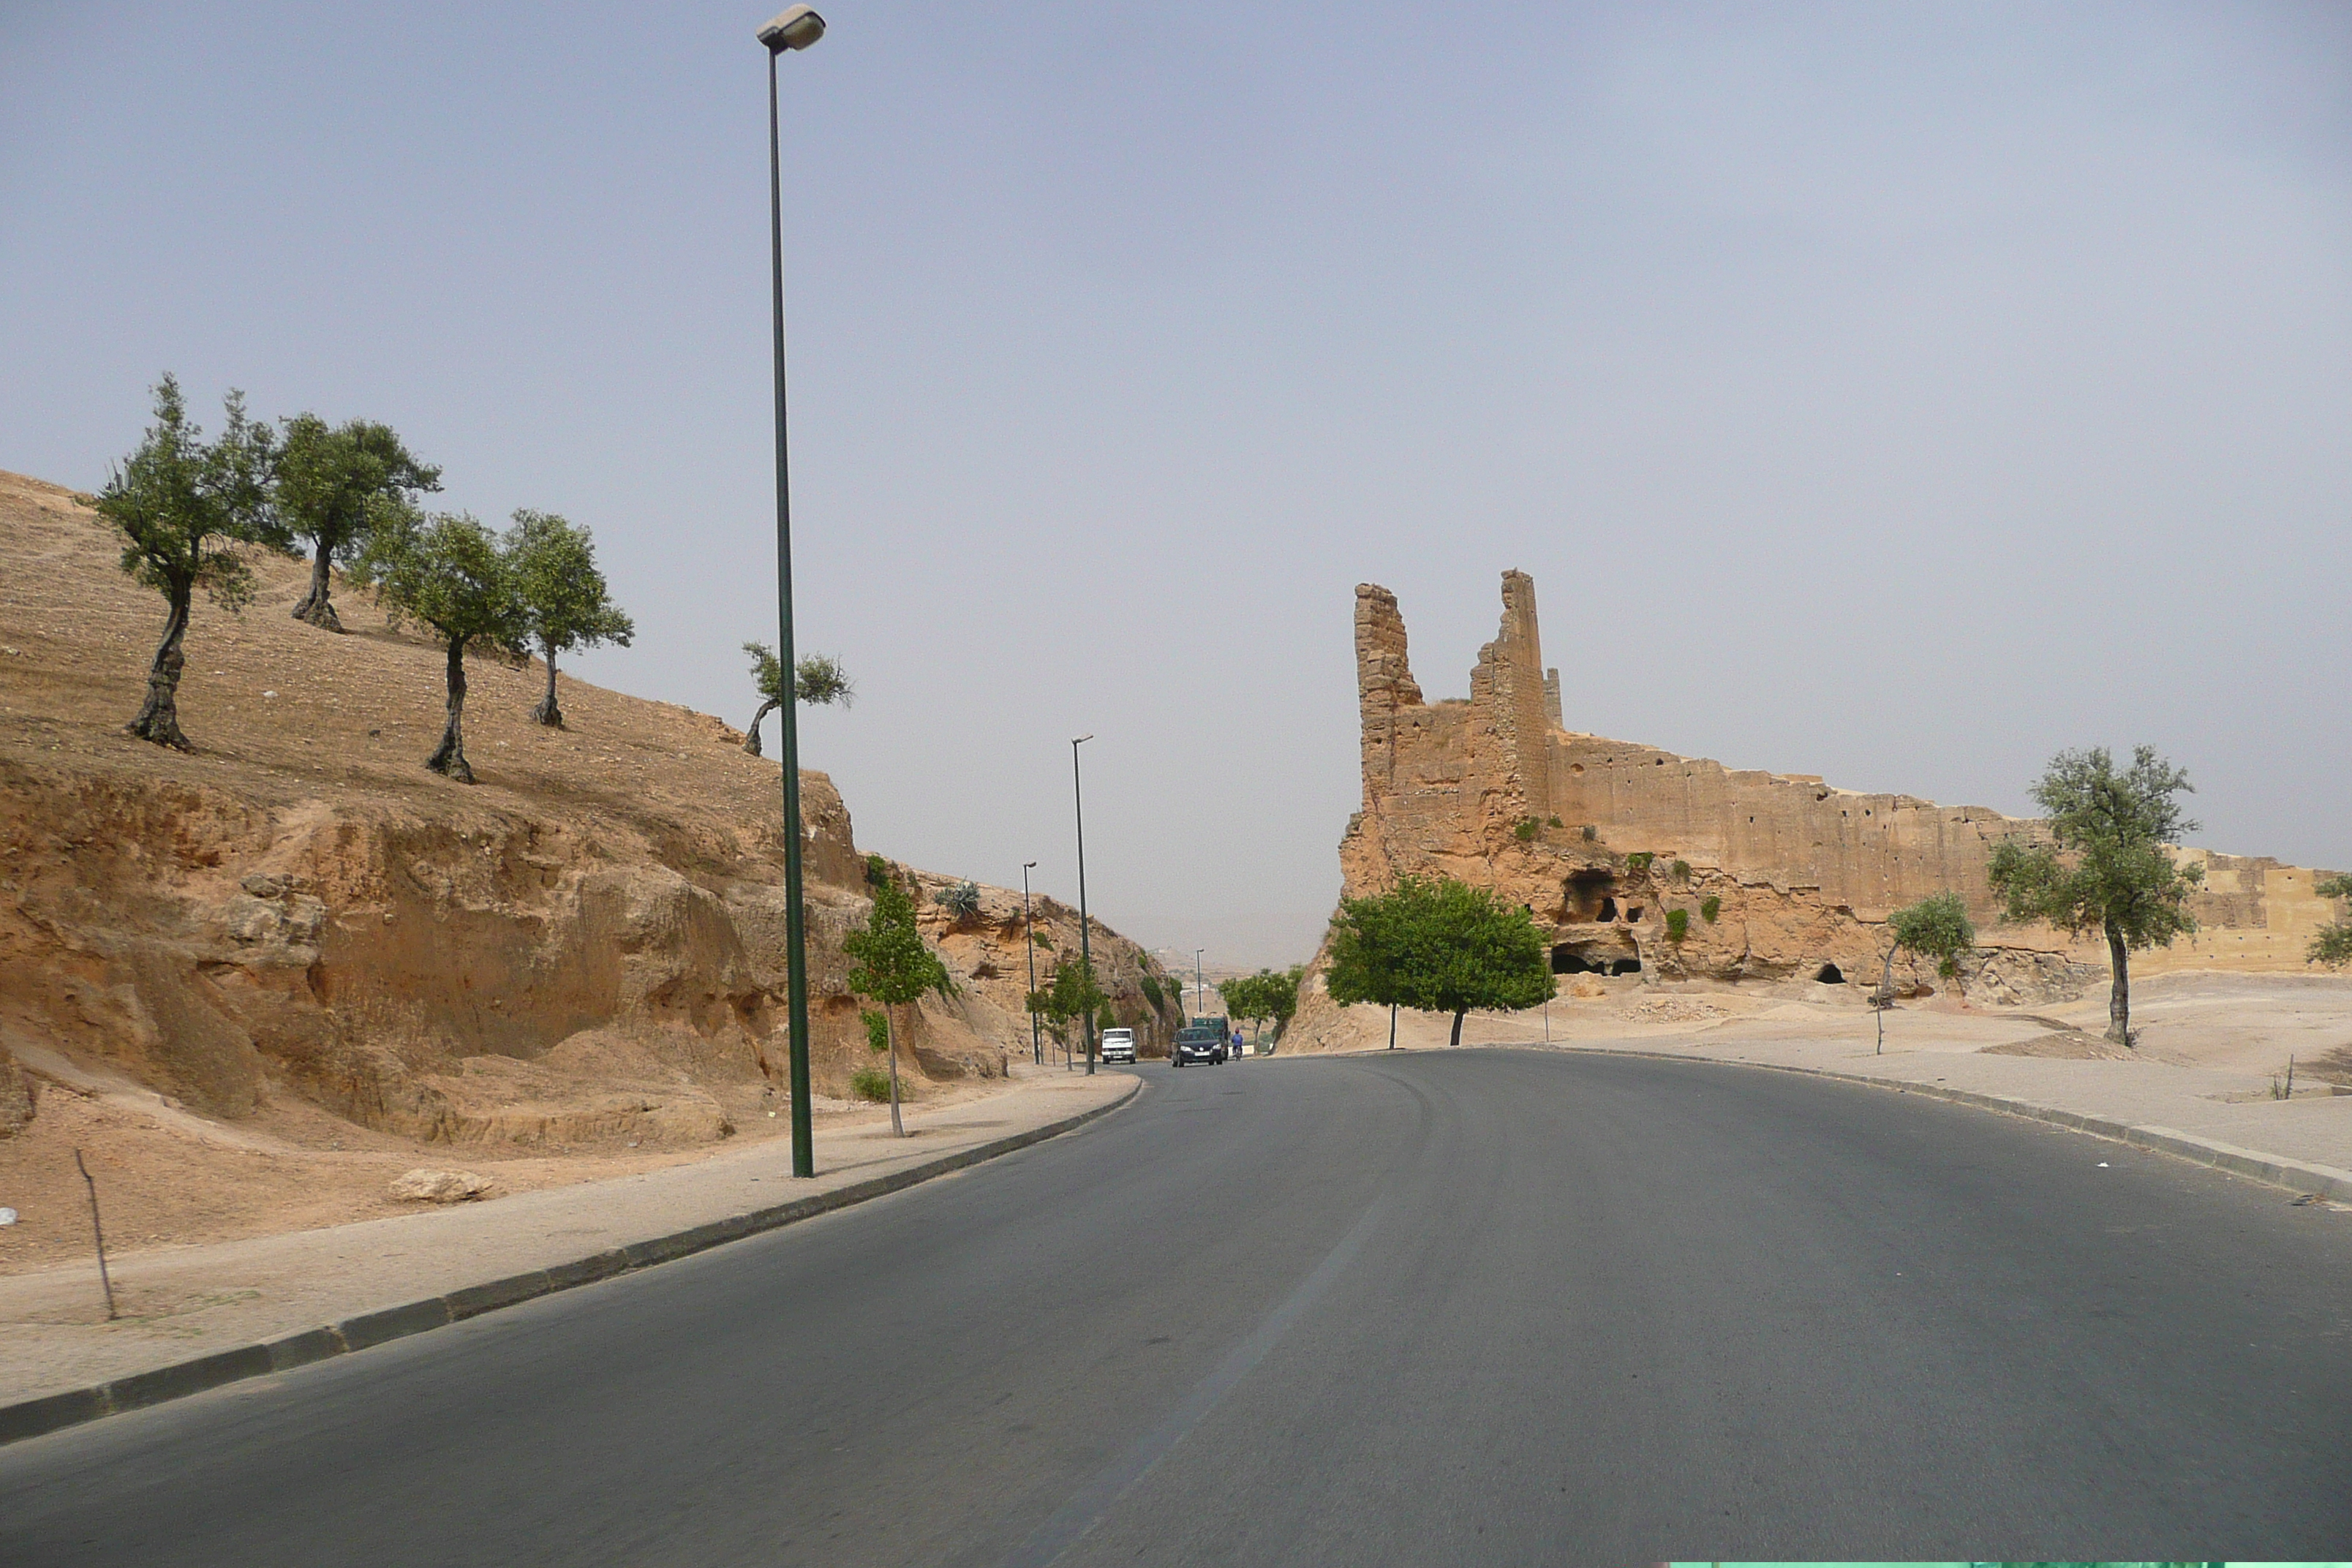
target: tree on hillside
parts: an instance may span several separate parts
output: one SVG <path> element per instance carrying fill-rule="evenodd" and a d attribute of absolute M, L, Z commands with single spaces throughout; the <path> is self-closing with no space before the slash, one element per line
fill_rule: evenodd
<path fill-rule="evenodd" d="M 829 656 L 813 654 L 802 657 L 796 663 L 794 688 L 798 701 L 808 706 L 839 705 L 844 708 L 854 706 L 855 689 L 841 663 Z M 747 729 L 744 749 L 754 757 L 763 754 L 759 728 L 770 712 L 784 703 L 782 664 L 772 647 L 760 642 L 745 642 L 741 648 L 752 658 L 752 675 L 762 701 Z"/>
<path fill-rule="evenodd" d="M 1936 961 L 1938 974 L 1959 984 L 1958 957 L 1975 945 L 1975 931 L 1961 900 L 1955 894 L 1946 891 L 1889 913 L 1887 923 L 1892 941 L 1885 956 L 1886 971 L 1881 992 L 1892 995 L 1891 967 L 1895 953 L 1902 949 Z"/>
<path fill-rule="evenodd" d="M 355 564 L 361 575 L 374 584 L 394 626 L 408 619 L 430 626 L 446 647 L 446 727 L 440 742 L 425 765 L 468 785 L 476 781 L 463 752 L 462 717 L 467 688 L 464 657 L 469 645 L 518 658 L 522 654 L 525 626 L 508 561 L 491 532 L 470 515 L 459 513 L 421 518 L 412 514 L 380 519 L 366 552 Z"/>
<path fill-rule="evenodd" d="M 875 886 L 873 905 L 866 929 L 849 933 L 844 950 L 857 962 L 846 979 L 850 990 L 881 1003 L 888 1032 L 891 1116 L 894 1135 L 904 1136 L 895 1034 L 896 1007 L 915 1002 L 928 990 L 949 994 L 952 984 L 943 962 L 924 943 L 918 928 L 913 901 L 901 879 L 890 874 Z"/>
<path fill-rule="evenodd" d="M 2164 944 L 2198 929 L 2186 901 L 2203 879 L 2202 867 L 2178 865 L 2168 848 L 2199 826 L 2185 816 L 2176 795 L 2194 792 L 2184 772 L 2167 763 L 2151 747 L 2140 746 L 2129 769 L 2117 773 L 2105 748 L 2062 752 L 2031 792 L 2048 815 L 2054 845 L 2006 840 L 1997 847 L 1989 868 L 1992 887 L 2004 900 L 2006 920 L 2048 921 L 2079 936 L 2095 927 L 2106 935 L 2112 967 L 2109 1040 L 2130 1046 L 2128 952 Z"/>
<path fill-rule="evenodd" d="M 1451 1043 L 1458 1047 L 1465 1016 L 1472 1008 L 1512 1010 L 1536 1006 L 1549 997 L 1553 984 L 1545 938 L 1525 909 L 1501 900 L 1493 891 L 1445 879 L 1405 878 L 1391 892 L 1363 899 L 1344 899 L 1335 921 L 1326 988 L 1341 1003 L 1367 1001 L 1452 1014 Z"/>
<path fill-rule="evenodd" d="M 225 426 L 219 437 L 208 445 L 187 417 L 176 379 L 167 374 L 154 389 L 154 420 L 137 448 L 113 470 L 95 506 L 125 541 L 120 566 L 128 574 L 160 592 L 168 603 L 165 626 L 151 661 L 145 702 L 127 731 L 139 738 L 184 751 L 193 750 L 176 721 L 176 691 L 184 663 L 184 645 L 197 586 L 231 613 L 240 613 L 253 595 L 253 577 L 238 544 L 268 537 L 268 477 L 275 455 L 268 427 L 247 419 L 241 394 L 231 390 L 225 402 Z"/>
<path fill-rule="evenodd" d="M 518 509 L 501 547 L 509 565 L 527 643 L 536 647 L 545 662 L 546 684 L 543 698 L 531 710 L 532 719 L 547 726 L 562 727 L 564 721 L 557 701 L 556 658 L 559 653 L 610 642 L 627 647 L 635 636 L 633 620 L 611 601 L 608 584 L 594 561 L 593 534 L 555 514 Z"/>
<path fill-rule="evenodd" d="M 2307 950 L 2307 961 L 2339 968 L 2352 962 L 2352 911 L 2345 911 L 2315 936 Z M 2352 900 L 2352 876 L 2339 875 L 2319 879 L 2314 889 L 2320 897 Z"/>
<path fill-rule="evenodd" d="M 390 518 L 413 514 L 418 495 L 440 489 L 440 468 L 415 459 L 389 426 L 358 418 L 332 427 L 315 414 L 306 412 L 285 421 L 271 498 L 280 523 L 289 538 L 309 542 L 312 551 L 312 574 L 308 591 L 293 610 L 293 617 L 335 633 L 343 630 L 330 598 L 331 566 L 357 560 L 378 525 Z"/>

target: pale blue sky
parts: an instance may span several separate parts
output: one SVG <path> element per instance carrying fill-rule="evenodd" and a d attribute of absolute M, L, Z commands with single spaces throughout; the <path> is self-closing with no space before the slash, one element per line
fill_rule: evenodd
<path fill-rule="evenodd" d="M 785 62 L 801 639 L 849 663 L 862 700 L 808 723 L 805 757 L 843 784 L 866 847 L 1003 884 L 1036 858 L 1042 888 L 1072 897 L 1067 737 L 1089 731 L 1089 883 L 1098 912 L 1144 940 L 1242 963 L 1304 957 L 1337 890 L 1335 844 L 1358 797 L 1349 616 L 1360 580 L 1398 591 L 1430 694 L 1461 695 L 1507 566 L 1535 573 L 1570 725 L 1748 765 L 2020 811 L 2041 762 L 2065 744 L 2154 742 L 2191 770 L 2211 846 L 2348 866 L 2346 583 L 2352 550 L 2352 12 L 2335 5 L 930 5 L 834 0 L 824 43 Z M 261 412 L 385 418 L 448 473 L 446 501 L 495 521 L 527 504 L 590 524 L 640 639 L 575 668 L 621 689 L 748 718 L 739 642 L 772 636 L 761 12 L 711 5 L 8 4 L 0 40 L 0 466 L 89 487 L 136 437 L 157 373 L 173 369 L 209 411 L 232 384 Z"/>

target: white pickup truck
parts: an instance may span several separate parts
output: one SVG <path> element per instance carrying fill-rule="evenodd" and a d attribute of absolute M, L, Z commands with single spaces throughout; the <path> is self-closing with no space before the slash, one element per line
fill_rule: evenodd
<path fill-rule="evenodd" d="M 1098 1058 L 1105 1062 L 1119 1062 L 1133 1063 L 1137 1059 L 1134 1031 L 1128 1027 L 1106 1027 L 1100 1035 Z"/>

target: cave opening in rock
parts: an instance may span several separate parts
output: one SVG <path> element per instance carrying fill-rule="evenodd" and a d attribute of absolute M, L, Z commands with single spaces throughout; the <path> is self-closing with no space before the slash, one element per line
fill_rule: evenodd
<path fill-rule="evenodd" d="M 1822 984 L 1841 984 L 1845 983 L 1845 979 L 1840 968 L 1833 963 L 1824 963 L 1815 976 L 1816 981 Z"/>
<path fill-rule="evenodd" d="M 1610 965 L 1608 973 L 1612 975 L 1619 975 L 1640 973 L 1642 969 L 1642 962 L 1637 958 L 1626 958 L 1615 961 Z"/>
<path fill-rule="evenodd" d="M 1595 919 L 1601 922 L 1612 922 L 1617 919 L 1618 910 L 1613 897 L 1604 895 L 1601 899 Z"/>
<path fill-rule="evenodd" d="M 1559 944 L 1551 949 L 1551 970 L 1556 974 L 1572 974 L 1606 972 L 1603 964 L 1590 961 L 1576 952 L 1568 944 Z"/>

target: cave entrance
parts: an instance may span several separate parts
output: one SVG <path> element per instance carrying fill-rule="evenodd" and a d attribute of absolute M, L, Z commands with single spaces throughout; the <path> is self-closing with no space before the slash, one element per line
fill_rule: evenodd
<path fill-rule="evenodd" d="M 1608 967 L 1611 975 L 1619 975 L 1640 973 L 1642 969 L 1642 962 L 1637 958 L 1627 958 L 1615 961 Z"/>
<path fill-rule="evenodd" d="M 1616 921 L 1618 914 L 1617 906 L 1613 897 L 1605 895 L 1601 898 L 1595 919 L 1601 922 L 1612 922 Z"/>
<path fill-rule="evenodd" d="M 1832 984 L 1841 984 L 1845 983 L 1845 979 L 1840 968 L 1833 963 L 1825 963 L 1820 969 L 1815 977 L 1817 983 Z"/>
<path fill-rule="evenodd" d="M 1614 914 L 1602 914 L 1599 912 L 1610 901 L 1607 896 L 1613 884 L 1613 874 L 1606 870 L 1586 869 L 1572 873 L 1565 883 L 1570 919 L 1580 921 L 1612 919 Z"/>
<path fill-rule="evenodd" d="M 1603 964 L 1590 961 L 1576 952 L 1568 944 L 1560 944 L 1551 949 L 1551 970 L 1556 974 L 1571 974 L 1606 972 Z"/>

